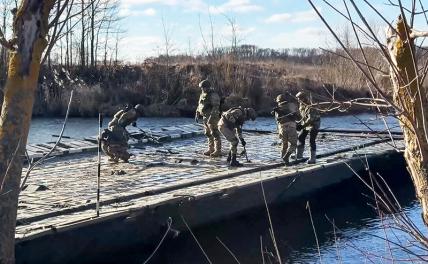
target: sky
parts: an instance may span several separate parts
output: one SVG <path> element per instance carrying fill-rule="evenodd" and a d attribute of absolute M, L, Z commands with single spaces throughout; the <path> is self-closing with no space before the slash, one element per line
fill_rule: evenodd
<path fill-rule="evenodd" d="M 165 53 L 165 35 L 169 40 L 170 54 L 199 54 L 207 50 L 206 45 L 211 46 L 211 22 L 212 26 L 215 46 L 230 46 L 232 39 L 232 29 L 230 21 L 235 25 L 238 44 L 251 44 L 264 48 L 280 49 L 285 48 L 309 48 L 328 47 L 336 45 L 326 28 L 310 5 L 307 0 L 120 0 L 120 16 L 123 17 L 122 26 L 125 31 L 120 42 L 120 57 L 126 61 L 141 61 L 148 57 Z M 343 32 L 346 24 L 344 20 L 320 0 L 314 0 L 316 6 L 331 24 L 333 29 L 337 32 Z M 376 14 L 361 0 L 356 0 L 369 23 L 376 26 L 378 30 L 383 30 L 386 26 Z M 369 0 L 390 21 L 397 17 L 399 10 L 385 4 L 387 0 Z M 331 0 L 334 6 L 340 10 L 346 12 L 342 0 Z M 415 24 L 428 31 L 427 22 L 421 18 Z M 410 0 L 403 0 L 403 2 L 410 2 Z M 350 5 L 349 0 L 345 1 Z"/>

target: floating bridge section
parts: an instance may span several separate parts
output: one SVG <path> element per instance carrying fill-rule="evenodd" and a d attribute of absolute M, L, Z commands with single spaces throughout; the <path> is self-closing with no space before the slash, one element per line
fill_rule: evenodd
<path fill-rule="evenodd" d="M 77 261 L 82 262 L 82 255 L 90 262 L 92 257 L 139 244 L 151 245 L 157 242 L 165 230 L 168 219 L 172 218 L 172 227 L 177 230 L 186 230 L 183 219 L 192 227 L 208 224 L 264 205 L 261 189 L 262 183 L 266 194 L 266 200 L 269 204 L 289 200 L 341 182 L 354 176 L 348 165 L 356 171 L 363 171 L 366 161 L 373 167 L 381 167 L 402 159 L 403 142 L 401 135 L 394 135 L 393 141 L 385 134 L 362 133 L 350 131 L 323 132 L 319 135 L 317 164 L 311 165 L 304 163 L 286 167 L 281 162 L 277 135 L 266 131 L 252 131 L 244 133 L 247 143 L 248 156 L 251 162 L 246 162 L 244 156 L 239 159 L 245 166 L 238 168 L 228 168 L 224 158 L 208 158 L 202 155 L 206 143 L 201 126 L 195 125 L 163 128 L 158 131 L 151 131 L 150 136 L 159 144 L 151 144 L 138 130 L 130 131 L 136 139 L 130 151 L 134 154 L 129 163 L 109 163 L 103 155 L 101 170 L 101 203 L 100 216 L 96 217 L 95 209 L 97 177 L 96 137 L 83 140 L 63 139 L 53 154 L 57 156 L 33 171 L 27 182 L 28 186 L 20 195 L 16 236 L 17 263 L 60 263 Z M 54 143 L 30 145 L 26 148 L 30 159 L 36 159 L 47 153 Z"/>

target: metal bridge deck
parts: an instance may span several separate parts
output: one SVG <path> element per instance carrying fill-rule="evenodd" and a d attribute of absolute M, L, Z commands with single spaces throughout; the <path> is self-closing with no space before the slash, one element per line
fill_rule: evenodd
<path fill-rule="evenodd" d="M 244 157 L 239 158 L 244 167 L 230 169 L 225 163 L 225 158 L 208 158 L 202 155 L 205 145 L 205 138 L 196 137 L 167 142 L 160 146 L 150 145 L 134 145 L 131 151 L 135 156 L 131 158 L 129 163 L 109 163 L 106 156 L 102 156 L 101 185 L 101 218 L 151 205 L 183 199 L 183 197 L 197 197 L 221 190 L 225 192 L 249 183 L 283 175 L 292 174 L 298 171 L 312 170 L 332 163 L 345 161 L 356 154 L 378 153 L 393 149 L 391 142 L 386 142 L 377 136 L 363 136 L 359 134 L 322 133 L 318 136 L 318 153 L 320 157 L 316 165 L 308 165 L 304 163 L 289 167 L 282 166 L 279 154 L 278 138 L 276 134 L 243 133 L 247 142 L 247 150 L 251 163 L 246 163 Z M 47 231 L 79 222 L 96 221 L 94 206 L 96 198 L 97 174 L 97 159 L 95 153 L 83 153 L 70 156 L 54 158 L 32 172 L 27 182 L 29 186 L 20 194 L 16 235 L 18 240 L 33 235 L 42 234 Z M 223 141 L 224 153 L 229 146 Z M 64 144 L 73 144 L 72 140 L 65 140 Z M 397 140 L 398 147 L 402 147 L 402 140 Z M 364 143 L 370 146 L 363 147 Z"/>

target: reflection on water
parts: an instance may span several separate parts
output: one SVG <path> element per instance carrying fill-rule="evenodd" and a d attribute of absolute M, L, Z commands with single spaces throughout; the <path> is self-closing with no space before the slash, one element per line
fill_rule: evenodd
<path fill-rule="evenodd" d="M 375 130 L 384 130 L 385 127 L 382 121 L 376 116 L 372 114 L 360 114 L 355 117 L 351 116 L 322 117 L 322 127 L 333 129 L 341 128 L 352 129 L 367 129 L 367 126 L 361 124 L 359 119 L 363 120 L 366 125 Z M 57 140 L 52 135 L 59 135 L 63 123 L 63 119 L 53 118 L 36 118 L 32 120 L 29 137 L 29 143 L 42 143 Z M 98 118 L 70 118 L 67 123 L 64 135 L 78 138 L 82 138 L 96 135 L 98 132 Z M 193 118 L 140 118 L 138 121 L 138 126 L 144 129 L 151 129 L 161 127 L 195 123 Z M 273 118 L 264 118 L 257 118 L 254 122 L 248 121 L 244 127 L 253 129 L 276 130 L 276 126 Z M 387 120 L 391 127 L 397 129 L 397 122 L 390 116 Z M 104 127 L 111 119 L 106 117 L 104 121 Z"/>
<path fill-rule="evenodd" d="M 390 256 L 389 248 L 383 239 L 386 232 L 388 239 L 407 244 L 408 237 L 402 233 L 388 228 L 384 228 L 380 219 L 373 208 L 368 204 L 373 204 L 372 193 L 356 178 L 343 183 L 323 190 L 319 192 L 292 202 L 270 206 L 270 211 L 278 245 L 284 263 L 321 263 L 318 253 L 318 249 L 306 205 L 309 200 L 321 255 L 322 263 L 404 263 L 399 261 L 392 262 L 387 260 Z M 269 224 L 265 208 L 256 209 L 239 216 L 193 230 L 198 240 L 213 263 L 234 263 L 233 259 L 224 247 L 220 244 L 219 239 L 233 252 L 241 263 L 262 263 L 260 244 L 260 236 L 263 242 L 265 251 L 274 252 L 269 232 Z M 193 238 L 189 233 L 181 233 L 175 238 L 170 238 L 166 240 L 150 263 L 207 263 L 206 259 Z M 394 168 L 394 176 L 389 170 L 388 175 L 395 179 L 391 187 L 408 216 L 421 230 L 425 228 L 420 216 L 420 208 L 416 201 L 412 185 L 406 172 L 404 166 Z M 116 255 L 117 259 L 110 259 L 111 263 L 142 263 L 156 246 L 150 248 L 144 247 L 123 252 Z M 390 244 L 392 253 L 396 260 L 410 258 L 405 252 Z M 331 220 L 333 219 L 338 229 L 334 234 Z M 384 259 L 369 254 L 375 254 L 383 257 Z M 419 260 L 412 263 L 421 263 Z"/>

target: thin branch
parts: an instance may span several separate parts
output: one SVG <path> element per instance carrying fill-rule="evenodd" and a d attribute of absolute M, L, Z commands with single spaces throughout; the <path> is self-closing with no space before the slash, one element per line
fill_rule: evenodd
<path fill-rule="evenodd" d="M 53 147 L 52 147 L 48 153 L 47 153 L 41 158 L 30 166 L 26 172 L 26 174 L 22 182 L 20 189 L 21 191 L 25 188 L 25 184 L 29 177 L 32 170 L 42 163 L 45 159 L 49 157 L 57 147 L 61 140 L 66 127 L 73 97 L 73 91 L 74 93 L 73 89 L 70 94 L 70 98 L 68 104 L 67 110 L 63 124 L 61 131 L 57 140 Z"/>

